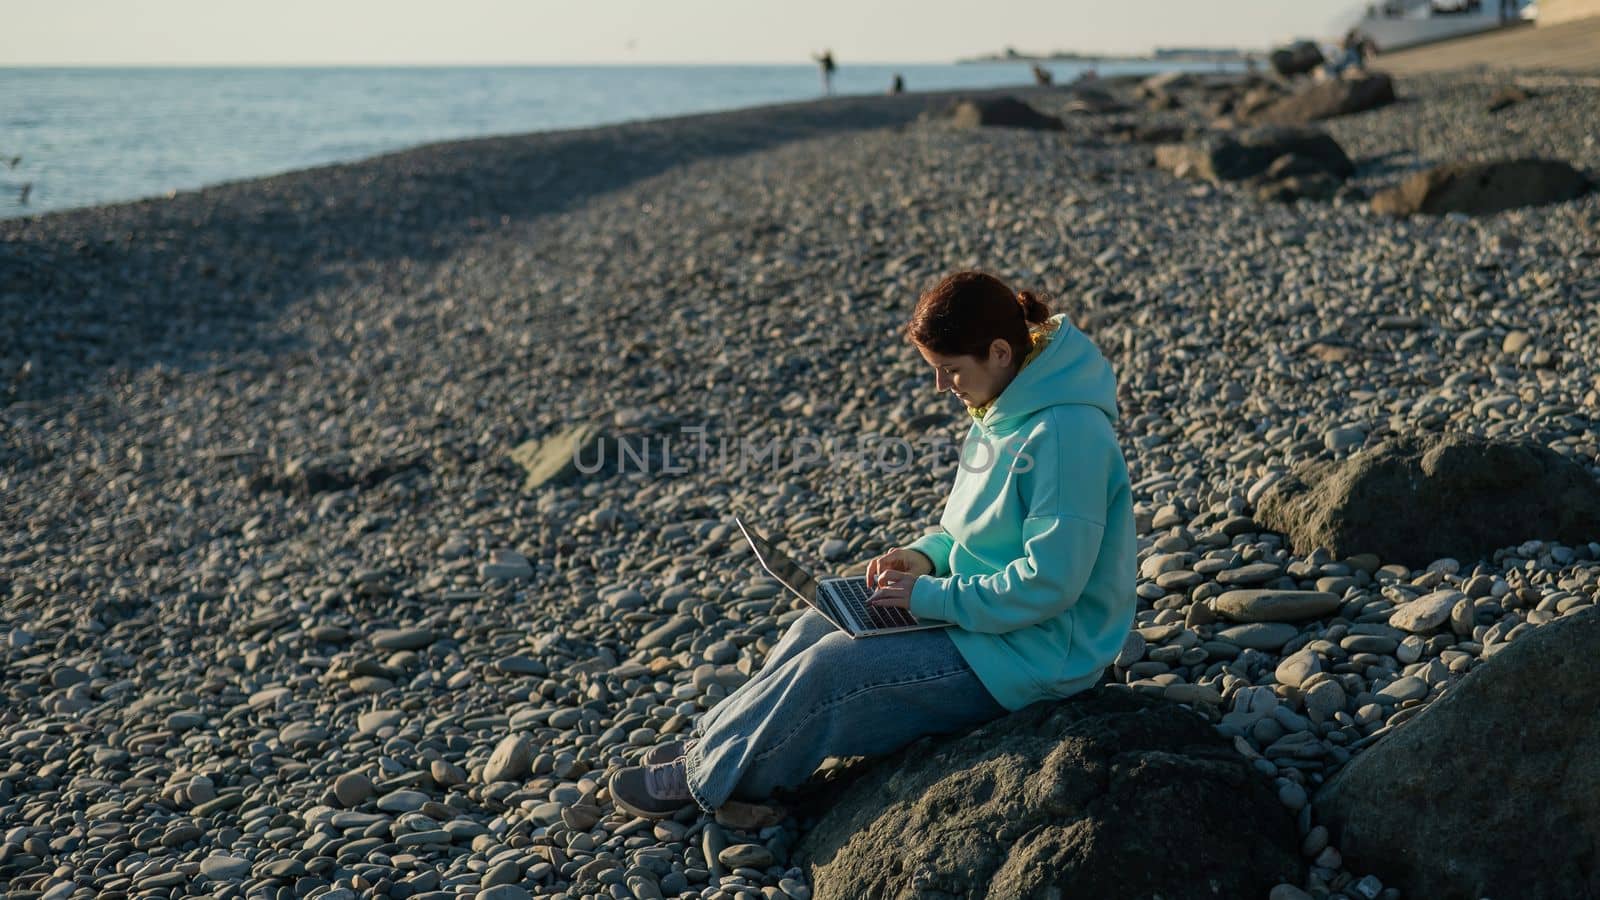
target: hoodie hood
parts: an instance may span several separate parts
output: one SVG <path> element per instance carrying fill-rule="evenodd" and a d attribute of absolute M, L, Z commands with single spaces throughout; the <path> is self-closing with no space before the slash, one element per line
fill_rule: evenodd
<path fill-rule="evenodd" d="M 1036 352 L 976 422 L 985 433 L 1002 434 L 1013 432 L 1038 411 L 1056 405 L 1083 405 L 1096 407 L 1113 423 L 1117 422 L 1116 379 L 1111 365 L 1089 338 L 1069 322 L 1065 314 L 1056 314 L 1041 326 L 1036 341 L 1044 341 L 1042 348 L 1036 345 Z"/>

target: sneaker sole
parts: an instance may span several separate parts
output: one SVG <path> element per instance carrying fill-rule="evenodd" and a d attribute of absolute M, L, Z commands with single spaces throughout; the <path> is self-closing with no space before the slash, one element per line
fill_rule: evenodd
<path fill-rule="evenodd" d="M 687 800 L 670 810 L 662 811 L 652 811 L 635 806 L 613 792 L 611 799 L 615 806 L 637 817 L 654 820 L 664 819 L 673 817 L 681 809 L 694 803 L 693 799 Z"/>

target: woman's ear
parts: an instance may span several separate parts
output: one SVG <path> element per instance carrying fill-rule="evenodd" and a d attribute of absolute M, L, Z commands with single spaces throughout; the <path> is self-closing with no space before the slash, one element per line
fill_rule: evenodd
<path fill-rule="evenodd" d="M 997 337 L 990 345 L 990 358 L 996 365 L 1007 366 L 1012 363 L 1012 351 L 1009 343 L 1003 339 Z"/>

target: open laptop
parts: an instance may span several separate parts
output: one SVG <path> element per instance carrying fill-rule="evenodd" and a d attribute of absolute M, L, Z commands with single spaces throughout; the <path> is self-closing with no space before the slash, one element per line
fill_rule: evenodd
<path fill-rule="evenodd" d="M 858 638 L 918 630 L 949 627 L 952 623 L 916 619 L 909 611 L 894 607 L 868 606 L 866 602 L 872 592 L 863 576 L 816 579 L 735 516 L 736 523 L 750 544 L 762 566 L 774 577 L 851 638 Z"/>

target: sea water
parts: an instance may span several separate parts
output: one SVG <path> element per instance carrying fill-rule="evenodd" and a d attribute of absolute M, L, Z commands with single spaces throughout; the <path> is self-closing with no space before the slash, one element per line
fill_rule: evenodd
<path fill-rule="evenodd" d="M 822 94 L 820 72 L 812 65 L 239 68 L 0 68 L 0 218 L 121 201 L 369 156 L 433 141 L 579 127 L 816 98 Z M 897 73 L 911 92 L 1031 84 L 1030 66 L 1022 61 L 971 64 L 841 65 L 832 85 L 837 94 L 883 94 Z M 1215 69 L 1219 65 L 1131 60 L 1093 64 L 1100 75 L 1192 68 Z M 1046 63 L 1059 84 L 1075 79 L 1089 63 Z"/>

